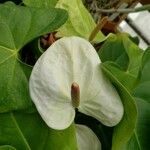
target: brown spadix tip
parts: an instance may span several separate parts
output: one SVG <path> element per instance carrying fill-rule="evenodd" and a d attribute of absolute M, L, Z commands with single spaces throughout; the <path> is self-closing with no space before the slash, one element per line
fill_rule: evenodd
<path fill-rule="evenodd" d="M 74 82 L 73 82 L 71 86 L 71 95 L 72 103 L 73 107 L 78 108 L 80 101 L 80 89 L 78 84 Z"/>

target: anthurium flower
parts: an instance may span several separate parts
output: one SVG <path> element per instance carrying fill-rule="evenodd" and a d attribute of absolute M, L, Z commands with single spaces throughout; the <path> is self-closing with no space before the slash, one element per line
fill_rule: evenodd
<path fill-rule="evenodd" d="M 89 42 L 84 39 L 77 37 L 64 37 L 57 41 L 47 49 L 38 60 L 35 65 L 32 72 L 30 79 L 30 91 L 31 97 L 37 108 L 41 116 L 48 126 L 54 129 L 64 129 L 70 126 L 74 119 L 75 115 L 75 107 L 81 112 L 85 114 L 93 117 L 100 121 L 105 125 L 110 126 L 114 126 L 119 123 L 123 115 L 123 106 L 120 98 L 117 92 L 110 82 L 105 76 L 102 71 L 100 66 L 101 62 L 99 58 L 97 53 L 94 48 Z"/>
<path fill-rule="evenodd" d="M 76 134 L 77 142 L 78 150 L 101 150 L 101 144 L 99 140 L 95 134 L 91 129 L 84 125 L 78 125 L 77 123 L 76 128 Z"/>

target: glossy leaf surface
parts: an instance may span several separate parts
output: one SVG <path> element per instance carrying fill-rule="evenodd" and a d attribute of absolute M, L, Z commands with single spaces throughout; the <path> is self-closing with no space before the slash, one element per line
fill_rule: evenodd
<path fill-rule="evenodd" d="M 10 2 L 4 4 L 0 4 L 0 61 L 0 112 L 5 112 L 11 110 L 24 109 L 31 105 L 31 101 L 29 96 L 28 85 L 28 78 L 25 72 L 31 68 L 25 64 L 21 62 L 19 54 L 20 49 L 27 43 L 37 37 L 46 33 L 53 31 L 63 24 L 67 18 L 67 14 L 65 11 L 58 9 L 47 9 L 29 8 L 21 6 L 17 6 Z"/>
<path fill-rule="evenodd" d="M 144 100 L 148 102 L 149 104 L 150 102 L 150 90 L 149 92 L 150 88 L 150 48 L 148 48 L 144 53 L 142 60 L 141 68 L 140 72 L 140 76 L 139 83 L 133 92 L 133 93 L 135 97 L 138 97 L 138 99 Z"/>
<path fill-rule="evenodd" d="M 56 4 L 58 0 L 23 0 L 23 3 L 28 6 L 32 7 L 36 7 L 43 8 L 55 7 Z"/>
<path fill-rule="evenodd" d="M 107 63 L 103 63 L 102 66 L 102 68 L 106 74 L 111 80 L 112 82 L 118 90 L 119 93 L 123 103 L 124 107 L 124 115 L 122 120 L 121 121 L 114 129 L 112 144 L 112 150 L 118 150 L 123 147 L 123 146 L 131 137 L 134 131 L 136 125 L 137 115 L 137 110 L 135 102 L 132 96 L 123 84 L 121 83 L 119 78 L 117 78 L 118 72 L 116 71 L 117 69 L 114 71 L 113 65 L 112 67 L 111 64 Z M 121 77 L 121 74 L 120 75 Z"/>
<path fill-rule="evenodd" d="M 150 146 L 149 142 L 149 136 L 150 132 L 149 127 L 150 119 L 149 121 L 150 116 L 150 112 L 149 99 L 150 99 L 149 92 L 149 69 L 150 52 L 148 48 L 145 52 L 141 52 L 141 57 L 139 54 L 139 58 L 134 54 L 139 52 L 134 50 L 136 49 L 132 49 L 133 46 L 128 47 L 133 53 L 129 53 L 131 54 L 130 58 L 134 60 L 134 59 L 138 59 L 133 62 L 132 60 L 132 63 L 139 62 L 137 66 L 131 64 L 131 66 L 135 66 L 132 70 L 137 70 L 136 77 L 135 75 L 134 77 L 132 72 L 128 72 L 125 68 L 128 66 L 124 65 L 124 68 L 120 63 L 116 61 L 119 57 L 119 56 L 114 60 L 110 59 L 113 57 L 108 58 L 110 57 L 107 55 L 100 55 L 105 59 L 107 56 L 107 61 L 112 61 L 110 62 L 104 63 L 109 71 L 113 74 L 120 83 L 125 87 L 128 92 L 130 92 L 130 95 L 133 94 L 131 97 L 136 96 L 135 100 L 137 107 L 138 115 L 137 122 L 135 128 L 131 137 L 125 144 L 121 146 L 118 150 L 148 150 Z M 122 61 L 125 60 L 122 57 Z M 128 125 L 126 125 L 126 128 L 128 128 Z M 112 44 L 114 44 L 115 45 L 116 44 L 112 42 Z M 101 52 L 104 54 L 106 52 Z M 132 114 L 134 112 L 131 112 L 131 116 Z M 110 49 L 110 53 L 112 52 Z M 126 135 L 125 133 L 122 135 Z M 131 121 L 133 118 L 132 116 Z"/>
<path fill-rule="evenodd" d="M 48 150 L 52 149 L 55 150 L 75 150 L 77 149 L 76 144 L 76 139 L 75 130 L 73 125 L 71 125 L 68 129 L 60 131 L 53 130 L 46 126 L 45 124 L 37 113 L 28 114 L 22 113 L 7 113 L 5 114 L 0 114 L 0 123 L 1 121 L 0 128 L 0 145 L 9 145 L 17 149 L 18 150 L 43 150 L 41 149 Z M 3 148 L 7 148 L 9 147 L 3 146 Z"/>
<path fill-rule="evenodd" d="M 130 73 L 132 76 L 136 78 L 138 76 L 138 72 L 140 67 L 142 54 L 143 53 L 141 49 L 134 43 L 132 42 L 127 34 L 123 33 L 115 35 L 113 35 L 109 36 L 106 41 L 103 45 L 101 49 L 99 51 L 99 55 L 102 61 L 102 62 L 109 61 L 115 62 L 117 64 L 124 70 L 127 72 L 125 73 Z"/>
<path fill-rule="evenodd" d="M 58 31 L 57 35 L 58 37 L 69 36 L 78 36 L 82 37 L 86 39 L 88 39 L 91 33 L 95 27 L 96 25 L 92 17 L 85 7 L 84 6 L 82 2 L 82 0 L 59 0 L 56 6 L 58 8 L 62 8 L 68 11 L 69 17 L 67 21 Z M 97 35 L 93 41 L 94 42 L 100 42 L 104 40 L 105 38 L 105 36 L 100 31 Z"/>

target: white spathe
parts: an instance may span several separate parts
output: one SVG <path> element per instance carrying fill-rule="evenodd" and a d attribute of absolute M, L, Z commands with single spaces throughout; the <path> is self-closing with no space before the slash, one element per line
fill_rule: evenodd
<path fill-rule="evenodd" d="M 76 125 L 76 134 L 77 142 L 78 150 L 101 150 L 101 144 L 99 140 L 95 134 L 91 129 L 84 125 Z"/>
<path fill-rule="evenodd" d="M 69 127 L 73 121 L 75 116 L 75 110 L 72 105 L 71 98 L 71 86 L 74 81 L 79 85 L 80 89 L 80 104 L 78 110 L 83 113 L 93 117 L 100 121 L 105 125 L 110 126 L 114 126 L 119 123 L 123 115 L 123 106 L 120 98 L 117 92 L 110 82 L 105 76 L 101 70 L 100 64 L 101 62 L 97 53 L 94 48 L 89 42 L 82 38 L 72 36 L 74 37 L 65 37 L 58 40 L 46 50 L 36 63 L 33 69 L 30 79 L 30 93 L 31 97 L 44 121 L 46 122 L 49 127 L 60 130 Z"/>

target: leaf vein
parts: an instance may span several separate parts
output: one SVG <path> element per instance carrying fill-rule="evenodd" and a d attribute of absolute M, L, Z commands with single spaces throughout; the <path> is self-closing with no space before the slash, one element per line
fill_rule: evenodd
<path fill-rule="evenodd" d="M 32 150 L 31 149 L 26 139 L 21 131 L 15 118 L 13 114 L 14 113 L 10 113 L 10 115 L 12 119 L 12 120 L 14 123 L 17 129 L 23 140 L 28 148 L 28 150 Z"/>

